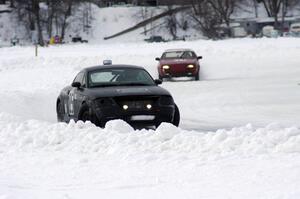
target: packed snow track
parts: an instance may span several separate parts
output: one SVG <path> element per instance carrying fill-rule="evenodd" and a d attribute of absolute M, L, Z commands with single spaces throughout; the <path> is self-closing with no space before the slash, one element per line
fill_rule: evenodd
<path fill-rule="evenodd" d="M 221 41 L 205 41 L 173 42 L 161 44 L 131 43 L 116 44 L 106 43 L 99 45 L 76 45 L 54 46 L 39 49 L 39 57 L 34 57 L 34 47 L 0 48 L 0 199 L 32 199 L 127 198 L 249 198 L 295 199 L 300 197 L 300 58 L 300 39 L 286 38 L 284 39 L 240 39 Z M 131 64 L 144 66 L 153 76 L 157 77 L 155 57 L 159 56 L 164 50 L 171 48 L 193 48 L 197 54 L 202 56 L 200 81 L 188 81 L 184 78 L 168 82 L 164 82 L 162 86 L 171 92 L 181 111 L 181 123 L 179 128 L 164 123 L 156 130 L 133 130 L 128 124 L 119 120 L 109 122 L 105 128 L 101 129 L 88 122 L 57 123 L 55 109 L 56 99 L 61 89 L 70 83 L 79 70 L 85 67 L 101 64 L 103 59 L 112 59 L 115 64 Z"/>

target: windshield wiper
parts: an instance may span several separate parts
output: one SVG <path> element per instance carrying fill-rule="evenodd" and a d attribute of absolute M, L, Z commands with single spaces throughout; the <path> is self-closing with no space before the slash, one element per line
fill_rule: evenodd
<path fill-rule="evenodd" d="M 150 86 L 150 84 L 144 83 L 130 82 L 132 83 L 124 83 L 117 86 Z"/>
<path fill-rule="evenodd" d="M 90 86 L 90 88 L 105 87 L 109 87 L 124 86 L 151 86 L 151 84 L 144 83 L 132 82 L 128 82 L 130 83 L 126 83 L 110 84 L 102 84 Z"/>
<path fill-rule="evenodd" d="M 101 85 L 96 85 L 90 86 L 90 88 L 94 88 L 103 87 L 107 87 L 120 86 L 117 84 L 103 84 Z"/>

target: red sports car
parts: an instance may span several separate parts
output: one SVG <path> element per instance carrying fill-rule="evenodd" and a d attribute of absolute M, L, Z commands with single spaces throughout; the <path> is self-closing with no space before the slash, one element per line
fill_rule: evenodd
<path fill-rule="evenodd" d="M 162 54 L 161 58 L 156 58 L 157 61 L 159 61 L 158 67 L 159 79 L 175 77 L 194 77 L 196 81 L 200 79 L 199 78 L 200 65 L 198 61 L 200 59 L 202 59 L 202 56 L 197 56 L 195 52 L 193 50 L 187 49 L 171 49 L 173 50 L 168 50 L 166 51 Z"/>

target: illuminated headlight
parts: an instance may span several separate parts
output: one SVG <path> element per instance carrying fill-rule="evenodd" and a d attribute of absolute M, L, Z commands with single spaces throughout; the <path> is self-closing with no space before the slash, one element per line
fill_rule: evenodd
<path fill-rule="evenodd" d="M 168 65 L 164 65 L 161 67 L 165 70 L 171 69 L 170 68 L 170 66 Z"/>
<path fill-rule="evenodd" d="M 151 104 L 147 104 L 146 106 L 148 110 L 149 108 L 149 111 L 152 107 L 152 105 Z"/>
<path fill-rule="evenodd" d="M 192 68 L 196 67 L 192 64 L 190 64 L 186 67 L 192 69 Z"/>
<path fill-rule="evenodd" d="M 123 109 L 126 110 L 129 108 L 128 105 L 123 105 Z"/>

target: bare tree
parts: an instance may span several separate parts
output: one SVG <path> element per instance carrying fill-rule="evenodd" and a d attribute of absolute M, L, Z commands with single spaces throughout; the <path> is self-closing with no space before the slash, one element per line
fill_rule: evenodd
<path fill-rule="evenodd" d="M 43 32 L 42 27 L 40 13 L 40 4 L 39 6 L 40 1 L 38 0 L 31 0 L 32 8 L 31 6 L 31 11 L 33 14 L 35 18 L 36 22 L 38 38 L 38 44 L 41 44 L 39 45 L 44 46 Z"/>
<path fill-rule="evenodd" d="M 259 2 L 257 3 L 261 3 L 263 4 L 268 16 L 270 17 L 274 17 L 275 23 L 275 27 L 277 28 L 279 27 L 278 20 L 278 15 L 280 11 L 280 7 L 282 6 L 283 0 L 256 0 Z"/>
<path fill-rule="evenodd" d="M 219 38 L 220 34 L 219 33 L 221 28 L 226 32 L 225 34 L 229 36 L 231 35 L 230 28 L 231 17 L 235 10 L 239 8 L 239 5 L 245 0 L 193 0 L 192 3 L 193 11 L 194 11 L 192 16 L 195 21 L 199 24 L 200 28 L 204 34 L 210 38 Z M 225 26 L 221 27 L 223 23 Z"/>
<path fill-rule="evenodd" d="M 68 28 L 71 28 L 74 34 L 75 33 L 79 32 L 82 30 L 84 33 L 89 34 L 93 32 L 90 32 L 91 24 L 93 19 L 92 6 L 90 2 L 86 2 L 84 3 L 76 3 L 73 9 L 72 10 L 73 13 L 69 20 L 67 20 L 69 25 L 68 24 Z M 76 26 L 72 26 L 72 23 L 75 22 Z"/>
<path fill-rule="evenodd" d="M 258 3 L 262 3 L 263 4 L 268 16 L 271 17 L 273 17 L 275 22 L 275 28 L 279 29 L 280 28 L 279 23 L 279 16 L 281 13 L 282 20 L 281 24 L 283 29 L 284 25 L 284 23 L 285 17 L 289 8 L 291 8 L 298 4 L 299 4 L 300 1 L 298 0 L 257 0 Z"/>
<path fill-rule="evenodd" d="M 218 28 L 222 22 L 222 18 L 221 17 L 213 8 L 208 2 L 208 0 L 193 0 L 192 6 L 193 10 L 191 14 L 191 16 L 195 21 L 198 25 L 199 29 L 201 30 L 203 34 L 209 38 L 216 39 L 220 37 L 218 33 Z"/>
<path fill-rule="evenodd" d="M 172 13 L 172 14 L 166 17 L 165 20 L 164 26 L 166 27 L 168 31 L 171 35 L 173 38 L 174 41 L 177 37 L 177 29 L 178 23 L 176 17 L 176 13 Z M 174 7 L 170 5 L 167 7 L 167 11 L 174 9 L 172 8 Z"/>
<path fill-rule="evenodd" d="M 61 35 L 60 35 L 63 40 L 65 36 L 65 32 L 68 25 L 67 20 L 70 17 L 72 13 L 73 3 L 74 5 L 74 0 L 64 0 L 62 3 L 61 8 L 62 20 L 61 31 Z"/>
<path fill-rule="evenodd" d="M 14 8 L 15 6 L 14 0 L 10 0 L 10 7 Z"/>
<path fill-rule="evenodd" d="M 82 3 L 83 3 L 89 2 L 88 0 L 55 0 L 48 0 L 48 7 L 47 12 L 48 12 L 46 25 L 49 37 L 53 36 L 53 28 L 55 28 L 55 35 L 59 35 L 62 40 L 65 38 L 65 34 L 68 27 L 70 23 L 69 19 L 72 15 L 73 13 L 78 12 L 82 12 L 83 16 L 81 18 L 77 18 L 75 19 L 83 23 L 83 30 L 85 30 L 88 26 L 90 22 L 91 16 L 91 10 L 90 6 L 87 7 L 83 4 L 82 4 L 83 8 L 83 9 L 80 10 L 75 8 Z"/>
<path fill-rule="evenodd" d="M 45 43 L 44 38 L 53 36 L 53 34 L 60 35 L 62 40 L 65 36 L 66 30 L 68 27 L 70 22 L 69 19 L 72 15 L 75 7 L 76 6 L 82 3 L 90 2 L 92 0 L 10 0 L 11 5 L 13 5 L 12 11 L 18 16 L 19 22 L 22 22 L 28 31 L 28 37 L 33 39 L 32 35 L 36 35 L 36 42 L 43 46 Z M 83 23 L 84 25 L 83 30 L 89 26 L 85 23 L 90 23 L 91 12 L 84 9 L 84 16 L 75 20 L 81 20 L 84 18 L 85 21 Z"/>
<path fill-rule="evenodd" d="M 53 25 L 55 17 L 57 13 L 57 11 L 59 4 L 60 1 L 58 0 L 47 0 L 46 2 L 48 7 L 47 11 L 45 12 L 47 12 L 46 21 L 46 27 L 49 39 L 50 37 L 51 39 L 53 32 Z"/>
<path fill-rule="evenodd" d="M 239 0 L 208 0 L 207 3 L 213 8 L 214 12 L 216 12 L 222 19 L 222 20 L 226 25 L 229 29 L 231 20 L 230 18 L 233 13 L 238 7 L 241 1 Z"/>
<path fill-rule="evenodd" d="M 150 14 L 149 14 L 150 12 L 148 7 L 141 7 L 137 13 L 136 13 L 134 17 L 138 20 L 138 22 L 145 20 L 149 18 L 150 18 Z M 147 25 L 143 26 L 144 32 L 143 30 L 144 35 L 148 35 L 146 34 L 150 31 L 147 30 L 147 26 L 145 26 Z"/>
<path fill-rule="evenodd" d="M 26 17 L 19 20 L 23 20 L 29 27 L 30 31 L 38 33 L 35 35 L 37 35 L 36 42 L 42 46 L 44 45 L 43 33 L 42 26 L 42 22 L 40 14 L 40 0 L 27 0 L 29 1 L 23 0 L 15 0 L 14 4 L 15 3 L 16 3 L 19 10 L 20 16 L 19 14 L 20 18 L 22 15 Z"/>

